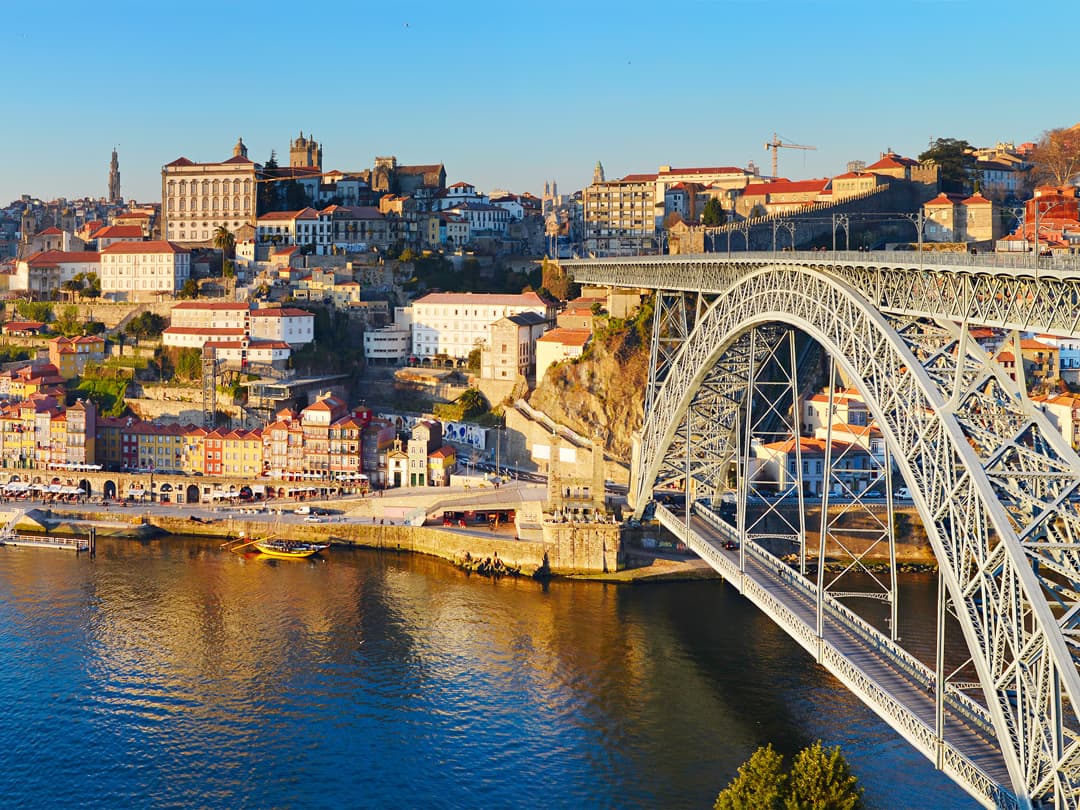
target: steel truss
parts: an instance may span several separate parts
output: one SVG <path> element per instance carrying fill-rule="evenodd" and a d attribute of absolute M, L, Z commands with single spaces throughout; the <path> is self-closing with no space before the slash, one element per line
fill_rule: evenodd
<path fill-rule="evenodd" d="M 748 458 L 747 434 L 738 425 L 753 425 L 753 369 L 763 356 L 757 344 L 765 328 L 776 323 L 799 329 L 814 339 L 859 389 L 912 495 L 939 564 L 943 585 L 962 629 L 1015 794 L 1023 802 L 1050 802 L 1054 807 L 1080 808 L 1080 720 L 1077 716 L 1080 594 L 1080 458 L 1027 399 L 1023 380 L 1012 381 L 956 323 L 928 317 L 884 312 L 845 279 L 789 262 L 731 275 L 731 286 L 664 348 L 664 369 L 654 369 L 645 419 L 636 450 L 633 489 L 639 511 L 656 481 L 686 480 L 688 499 L 702 494 L 695 486 L 718 492 L 737 468 L 743 488 Z M 1015 304 L 1056 321 L 1063 310 L 1016 300 Z M 1020 317 L 999 301 L 1000 324 Z M 674 291 L 666 291 L 668 309 L 677 310 Z"/>

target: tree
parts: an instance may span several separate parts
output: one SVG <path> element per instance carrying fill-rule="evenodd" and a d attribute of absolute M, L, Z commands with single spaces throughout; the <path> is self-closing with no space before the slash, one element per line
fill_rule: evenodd
<path fill-rule="evenodd" d="M 140 340 L 159 336 L 167 325 L 166 320 L 161 316 L 149 311 L 144 311 L 130 321 L 125 328 L 125 332 L 129 335 Z"/>
<path fill-rule="evenodd" d="M 488 410 L 488 404 L 486 399 L 479 389 L 469 388 L 459 396 L 456 401 L 461 407 L 463 418 L 467 418 L 481 414 Z"/>
<path fill-rule="evenodd" d="M 213 245 L 222 251 L 223 263 L 234 255 L 235 247 L 235 236 L 223 223 L 215 229 L 213 237 Z"/>
<path fill-rule="evenodd" d="M 51 305 L 46 302 L 19 301 L 16 305 L 16 311 L 19 316 L 26 319 L 46 323 L 52 320 L 53 316 L 53 310 Z"/>
<path fill-rule="evenodd" d="M 86 274 L 84 281 L 84 285 L 79 295 L 84 298 L 96 298 L 101 296 L 101 285 L 99 277 L 96 273 L 91 272 Z"/>
<path fill-rule="evenodd" d="M 771 744 L 757 749 L 747 762 L 740 766 L 737 775 L 723 792 L 719 794 L 714 805 L 715 810 L 780 810 L 786 777 L 782 772 L 783 756 L 775 752 Z"/>
<path fill-rule="evenodd" d="M 965 140 L 949 138 L 937 138 L 930 148 L 919 155 L 919 160 L 934 162 L 939 168 L 939 178 L 942 190 L 946 192 L 964 193 L 975 179 L 975 159 L 972 146 Z"/>
<path fill-rule="evenodd" d="M 1036 181 L 1059 186 L 1069 185 L 1080 170 L 1080 125 L 1069 128 L 1058 128 L 1045 131 L 1033 151 L 1031 157 Z"/>
<path fill-rule="evenodd" d="M 197 297 L 199 293 L 198 285 L 195 280 L 189 278 L 184 284 L 178 294 L 180 298 L 192 299 Z"/>
<path fill-rule="evenodd" d="M 726 213 L 718 198 L 712 197 L 706 202 L 702 212 L 702 224 L 706 226 L 713 227 L 723 225 L 726 221 Z"/>
<path fill-rule="evenodd" d="M 825 750 L 820 740 L 813 745 L 800 751 L 796 756 L 790 773 L 785 804 L 786 810 L 856 810 L 861 807 L 862 789 L 858 787 L 856 777 L 851 774 L 849 766 L 838 747 Z"/>
<path fill-rule="evenodd" d="M 276 210 L 278 195 L 275 182 L 259 182 L 257 186 L 257 212 L 261 213 Z M 275 177 L 279 167 L 276 158 L 276 151 L 272 150 L 269 158 L 263 166 L 265 176 L 263 180 Z"/>
<path fill-rule="evenodd" d="M 223 267 L 222 274 L 223 278 L 235 278 L 236 274 L 235 266 L 234 262 L 230 260 L 223 261 Z"/>
<path fill-rule="evenodd" d="M 862 805 L 862 791 L 838 747 L 824 750 L 820 740 L 796 754 L 790 774 L 782 773 L 783 757 L 769 745 L 759 748 L 739 769 L 737 775 L 718 797 L 714 805 L 715 810 L 843 810 L 858 810 Z"/>
<path fill-rule="evenodd" d="M 63 335 L 70 336 L 82 335 L 83 331 L 83 326 L 78 307 L 72 304 L 64 307 L 60 312 L 54 323 L 54 328 Z"/>
<path fill-rule="evenodd" d="M 481 346 L 477 345 L 470 352 L 467 358 L 466 366 L 469 371 L 475 373 L 479 373 L 481 369 L 481 364 L 482 350 Z"/>
<path fill-rule="evenodd" d="M 200 350 L 190 347 L 180 348 L 177 353 L 174 365 L 176 377 L 180 379 L 190 381 L 200 379 L 202 375 L 202 360 Z"/>

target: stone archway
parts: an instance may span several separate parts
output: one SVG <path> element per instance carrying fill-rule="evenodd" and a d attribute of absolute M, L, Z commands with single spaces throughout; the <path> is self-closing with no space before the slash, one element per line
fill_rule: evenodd
<path fill-rule="evenodd" d="M 103 497 L 107 499 L 115 499 L 117 495 L 117 486 L 115 482 L 111 480 L 106 480 L 103 486 Z"/>
<path fill-rule="evenodd" d="M 199 487 L 194 484 L 186 486 L 185 499 L 186 503 L 200 503 L 200 498 Z"/>

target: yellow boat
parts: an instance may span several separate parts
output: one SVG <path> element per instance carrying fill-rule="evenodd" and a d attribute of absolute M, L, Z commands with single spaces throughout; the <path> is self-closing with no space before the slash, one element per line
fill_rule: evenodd
<path fill-rule="evenodd" d="M 302 541 L 291 541 L 280 539 L 267 539 L 253 542 L 254 547 L 260 552 L 270 557 L 289 559 L 307 558 L 326 550 L 330 547 L 330 543 L 314 543 Z"/>

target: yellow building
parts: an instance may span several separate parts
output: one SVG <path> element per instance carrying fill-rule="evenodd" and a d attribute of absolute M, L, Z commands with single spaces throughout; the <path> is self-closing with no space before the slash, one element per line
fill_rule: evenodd
<path fill-rule="evenodd" d="M 59 371 L 59 376 L 65 380 L 81 375 L 88 363 L 102 363 L 105 355 L 105 343 L 102 337 L 94 336 L 82 336 L 72 338 L 59 336 L 49 341 L 49 362 Z"/>

